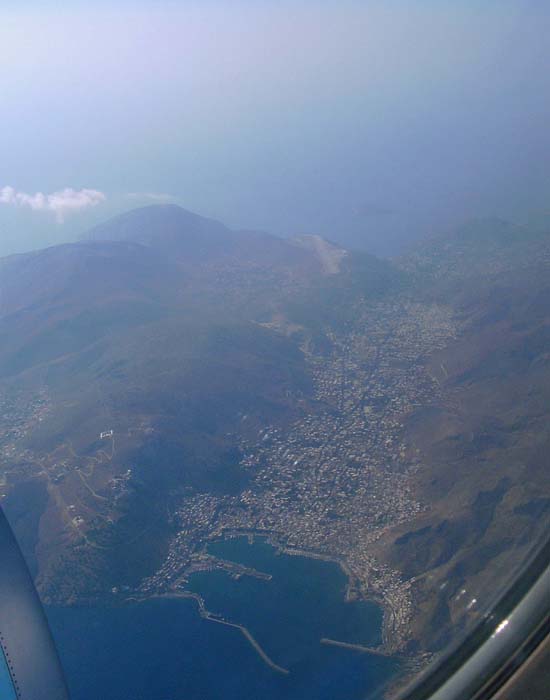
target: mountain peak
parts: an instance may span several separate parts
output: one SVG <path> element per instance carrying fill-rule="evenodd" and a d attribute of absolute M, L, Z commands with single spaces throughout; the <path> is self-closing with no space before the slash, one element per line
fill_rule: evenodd
<path fill-rule="evenodd" d="M 134 209 L 114 217 L 90 230 L 85 237 L 89 240 L 128 240 L 146 245 L 164 245 L 178 241 L 196 239 L 214 239 L 219 240 L 228 237 L 231 232 L 222 224 L 215 220 L 203 217 L 174 204 L 157 204 Z"/>

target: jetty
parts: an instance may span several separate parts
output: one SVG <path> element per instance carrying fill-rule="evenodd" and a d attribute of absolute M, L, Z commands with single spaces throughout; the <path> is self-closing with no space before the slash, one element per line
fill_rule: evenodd
<path fill-rule="evenodd" d="M 174 594 L 165 594 L 158 597 L 170 597 L 191 598 L 196 601 L 198 608 L 200 617 L 206 620 L 238 629 L 243 635 L 266 664 L 269 667 L 276 672 L 285 675 L 289 675 L 290 671 L 277 664 L 272 660 L 247 628 L 237 623 L 230 622 L 218 615 L 207 610 L 204 600 L 200 594 L 188 591 L 181 591 Z"/>
<path fill-rule="evenodd" d="M 350 643 L 342 641 L 335 640 L 328 638 L 323 638 L 320 640 L 321 644 L 333 646 L 361 652 L 379 656 L 389 658 L 391 655 L 379 649 L 377 649 L 358 644 Z"/>
<path fill-rule="evenodd" d="M 284 675 L 289 675 L 290 671 L 276 664 L 266 653 L 247 628 L 239 624 L 230 622 L 210 613 L 208 613 L 202 617 L 211 621 L 238 629 L 242 633 L 265 663 L 273 670 Z"/>

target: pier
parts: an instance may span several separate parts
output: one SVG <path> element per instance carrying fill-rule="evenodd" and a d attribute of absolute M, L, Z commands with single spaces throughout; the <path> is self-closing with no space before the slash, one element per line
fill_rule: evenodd
<path fill-rule="evenodd" d="M 333 646 L 361 652 L 379 656 L 389 658 L 391 655 L 383 651 L 362 645 L 335 640 L 328 638 L 323 638 L 320 640 L 321 644 Z"/>
<path fill-rule="evenodd" d="M 172 597 L 191 598 L 196 601 L 199 611 L 200 616 L 206 620 L 238 629 L 248 641 L 264 662 L 273 670 L 278 673 L 285 675 L 289 675 L 290 671 L 277 664 L 271 659 L 246 627 L 237 623 L 230 622 L 215 614 L 207 610 L 203 599 L 201 595 L 190 591 L 182 591 L 175 594 L 168 594 L 160 597 Z"/>
<path fill-rule="evenodd" d="M 284 675 L 289 675 L 290 671 L 276 664 L 266 653 L 247 628 L 236 623 L 229 622 L 209 613 L 202 616 L 208 620 L 236 628 L 242 633 L 252 646 L 265 663 L 273 670 Z"/>

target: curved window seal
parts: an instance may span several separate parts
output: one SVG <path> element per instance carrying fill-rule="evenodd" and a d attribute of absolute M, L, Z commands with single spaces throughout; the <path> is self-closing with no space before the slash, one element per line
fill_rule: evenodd
<path fill-rule="evenodd" d="M 519 655 L 524 657 L 534 650 L 550 631 L 550 538 L 545 537 L 530 557 L 513 583 L 472 632 L 424 672 L 421 678 L 398 696 L 400 700 L 460 700 L 466 697 L 474 700 L 483 700 L 492 696 L 504 683 L 517 667 Z"/>

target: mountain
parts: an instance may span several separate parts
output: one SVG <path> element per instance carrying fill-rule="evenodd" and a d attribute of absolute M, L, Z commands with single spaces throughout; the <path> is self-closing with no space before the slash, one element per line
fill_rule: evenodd
<path fill-rule="evenodd" d="M 18 509 L 18 487 L 25 493 L 29 480 L 47 488 L 46 510 L 35 553 L 42 578 L 50 580 L 49 568 L 56 567 L 57 548 L 64 559 L 67 543 L 79 558 L 82 541 L 70 518 L 72 501 L 83 502 L 87 524 L 93 530 L 108 518 L 113 530 L 100 536 L 122 543 L 123 556 L 109 549 L 104 561 L 94 562 L 99 588 L 119 580 L 119 571 L 112 561 L 129 562 L 120 577 L 130 576 L 133 565 L 126 536 L 157 517 L 155 508 L 166 508 L 165 495 L 172 489 L 190 487 L 230 493 L 245 481 L 233 435 L 242 415 L 248 415 L 250 426 L 274 420 L 288 421 L 312 391 L 298 344 L 262 322 L 289 296 L 326 277 L 325 264 L 314 250 L 261 233 L 233 232 L 220 224 L 171 206 L 154 206 L 132 211 L 92 230 L 86 240 L 0 260 L 0 378 L 3 388 L 3 443 L 8 495 L 5 507 Z M 92 497 L 126 472 L 130 463 L 135 468 L 132 489 L 116 501 L 115 512 L 103 513 L 103 496 Z M 89 457 L 96 452 L 104 456 L 97 436 L 115 423 L 117 432 L 116 458 Z M 152 547 L 161 551 L 170 530 L 156 535 Z M 151 483 L 157 497 L 142 496 Z M 93 464 L 93 487 L 86 479 Z M 80 575 L 71 585 L 84 581 Z"/>
<path fill-rule="evenodd" d="M 165 205 L 152 205 L 131 210 L 113 218 L 93 228 L 85 235 L 86 239 L 95 241 L 108 240 L 123 240 L 161 247 L 170 246 L 185 248 L 191 253 L 194 247 L 198 248 L 202 245 L 218 252 L 220 246 L 230 245 L 233 239 L 239 237 L 220 222 L 199 216 L 176 205 L 167 204 Z"/>
<path fill-rule="evenodd" d="M 496 221 L 476 222 L 450 236 L 425 241 L 406 258 L 390 261 L 343 249 L 315 235 L 285 240 L 260 232 L 236 231 L 172 205 L 136 209 L 96 227 L 80 242 L 0 259 L 0 493 L 46 600 L 62 602 L 144 597 L 180 589 L 193 567 L 202 566 L 205 543 L 225 532 L 269 532 L 281 544 L 344 561 L 349 573 L 349 598 L 377 598 L 385 608 L 385 650 L 413 654 L 439 651 L 452 636 L 475 622 L 543 529 L 550 502 L 547 462 L 549 393 L 550 235 Z"/>
<path fill-rule="evenodd" d="M 262 232 L 252 231 L 233 231 L 218 221 L 200 216 L 175 205 L 166 204 L 142 207 L 117 216 L 89 231 L 85 238 L 91 241 L 120 241 L 137 243 L 160 252 L 185 266 L 199 267 L 220 264 L 224 260 L 240 269 L 248 269 L 256 267 L 286 265 L 292 267 L 311 264 L 316 257 L 300 252 L 301 245 L 296 241 L 283 239 Z M 318 259 L 317 264 L 323 266 L 323 261 Z"/>

